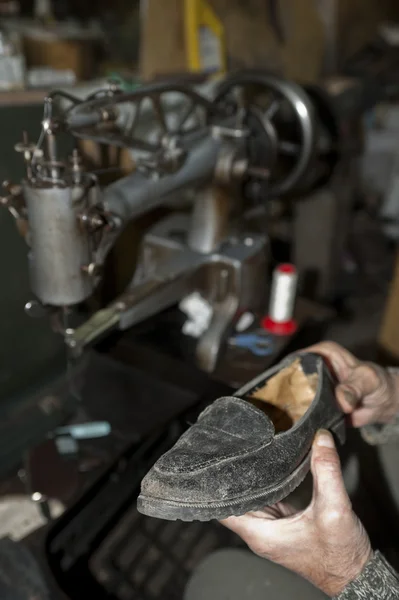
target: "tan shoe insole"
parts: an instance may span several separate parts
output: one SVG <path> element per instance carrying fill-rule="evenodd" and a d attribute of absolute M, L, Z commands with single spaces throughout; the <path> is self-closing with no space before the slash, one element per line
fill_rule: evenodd
<path fill-rule="evenodd" d="M 290 365 L 269 379 L 264 386 L 258 389 L 246 399 L 267 414 L 274 424 L 276 433 L 286 431 L 302 418 L 310 406 L 315 396 L 318 385 L 318 374 L 306 375 L 303 370 L 299 358 Z"/>

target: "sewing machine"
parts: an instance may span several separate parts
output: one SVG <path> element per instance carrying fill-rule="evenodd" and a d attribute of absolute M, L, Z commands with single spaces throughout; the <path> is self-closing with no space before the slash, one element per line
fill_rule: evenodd
<path fill-rule="evenodd" d="M 196 360 L 202 371 L 211 372 L 215 369 L 226 341 L 239 317 L 247 310 L 260 315 L 267 307 L 269 251 L 267 231 L 252 232 L 247 229 L 245 215 L 268 202 L 302 194 L 330 175 L 335 165 L 336 142 L 332 118 L 326 104 L 298 85 L 258 72 L 244 72 L 228 77 L 206 94 L 181 83 L 156 83 L 142 86 L 132 92 L 123 92 L 113 84 L 81 100 L 68 92 L 55 91 L 46 98 L 40 139 L 34 145 L 25 138 L 16 148 L 26 163 L 26 177 L 20 185 L 6 183 L 1 203 L 11 212 L 28 244 L 31 286 L 36 299 L 26 305 L 26 310 L 31 316 L 49 314 L 55 330 L 63 334 L 67 346 L 76 356 L 112 331 L 125 330 L 173 305 L 194 291 L 199 291 L 213 309 L 210 324 L 197 341 Z M 92 295 L 102 278 L 106 257 L 128 222 L 183 195 L 190 210 L 175 211 L 148 230 L 141 246 L 137 269 L 126 291 L 78 326 L 71 326 L 70 316 L 73 309 Z M 129 149 L 135 161 L 135 171 L 102 188 L 96 173 L 85 170 L 79 151 L 75 149 L 69 158 L 60 157 L 58 138 L 66 133 L 76 138 Z M 179 112 L 170 112 L 168 108 L 178 98 Z"/>

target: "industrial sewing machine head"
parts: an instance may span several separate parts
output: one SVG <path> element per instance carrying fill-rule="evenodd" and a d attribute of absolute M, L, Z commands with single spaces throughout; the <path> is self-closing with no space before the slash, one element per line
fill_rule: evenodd
<path fill-rule="evenodd" d="M 57 316 L 85 300 L 92 294 L 101 278 L 105 257 L 128 222 L 188 191 L 191 195 L 192 210 L 172 214 L 149 230 L 143 241 L 136 273 L 128 289 L 108 306 L 93 315 L 82 325 L 73 330 L 65 321 L 63 332 L 67 345 L 77 353 L 113 329 L 125 329 L 180 301 L 195 290 L 201 293 L 213 309 L 210 325 L 197 341 L 198 364 L 207 372 L 214 369 L 226 337 L 243 310 L 262 311 L 266 306 L 267 256 L 267 234 L 250 234 L 242 226 L 244 214 L 249 205 L 288 194 L 304 180 L 320 137 L 317 110 L 307 93 L 298 86 L 258 72 L 247 72 L 228 78 L 209 95 L 180 84 L 160 83 L 144 86 L 129 94 L 111 86 L 82 100 L 63 92 L 54 92 L 46 99 L 41 135 L 37 144 L 32 145 L 26 140 L 15 148 L 22 153 L 26 164 L 26 177 L 20 186 L 6 185 L 7 195 L 1 199 L 17 220 L 30 248 L 29 257 L 32 290 L 43 309 Z M 85 170 L 78 151 L 74 151 L 69 160 L 60 160 L 58 144 L 59 135 L 66 132 L 78 139 L 86 139 L 130 149 L 136 164 L 135 172 L 101 189 L 96 174 Z M 30 303 L 27 308 L 34 313 L 35 304 Z"/>

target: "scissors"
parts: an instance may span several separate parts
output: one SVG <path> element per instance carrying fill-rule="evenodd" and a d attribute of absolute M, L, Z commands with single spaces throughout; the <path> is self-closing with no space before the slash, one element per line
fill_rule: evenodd
<path fill-rule="evenodd" d="M 255 332 L 236 335 L 229 340 L 229 344 L 234 347 L 247 349 L 255 355 L 261 357 L 270 356 L 274 350 L 274 342 L 272 336 L 260 330 L 260 332 Z"/>

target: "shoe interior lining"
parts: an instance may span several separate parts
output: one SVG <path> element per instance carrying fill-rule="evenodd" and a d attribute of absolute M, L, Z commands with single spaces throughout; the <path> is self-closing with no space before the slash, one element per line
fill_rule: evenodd
<path fill-rule="evenodd" d="M 296 359 L 292 364 L 285 368 L 269 379 L 265 384 L 250 395 L 245 398 L 268 415 L 274 424 L 276 433 L 280 433 L 289 430 L 294 424 L 300 420 L 310 407 L 317 391 L 319 375 L 316 373 L 309 375 L 304 374 L 300 360 Z"/>

